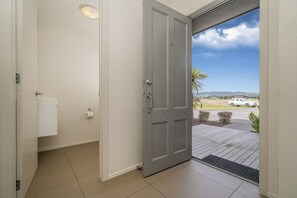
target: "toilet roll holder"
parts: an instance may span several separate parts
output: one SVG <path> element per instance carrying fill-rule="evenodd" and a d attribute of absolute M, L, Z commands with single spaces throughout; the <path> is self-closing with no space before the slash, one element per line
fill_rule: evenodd
<path fill-rule="evenodd" d="M 90 108 L 88 108 L 88 112 L 86 114 L 86 118 L 88 119 L 92 119 L 94 116 L 94 110 L 93 110 Z"/>

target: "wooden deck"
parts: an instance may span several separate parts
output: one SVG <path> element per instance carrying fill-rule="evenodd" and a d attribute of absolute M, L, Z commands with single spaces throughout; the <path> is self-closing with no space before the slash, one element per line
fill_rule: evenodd
<path fill-rule="evenodd" d="M 193 126 L 192 155 L 198 159 L 202 159 L 209 155 L 213 155 L 238 163 L 259 170 L 259 136 L 258 134 L 231 129 L 219 127 L 204 125 Z"/>

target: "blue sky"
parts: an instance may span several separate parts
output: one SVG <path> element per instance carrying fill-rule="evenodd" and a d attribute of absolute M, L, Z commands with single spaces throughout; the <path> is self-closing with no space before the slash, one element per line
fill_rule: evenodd
<path fill-rule="evenodd" d="M 202 81 L 205 86 L 204 87 L 203 92 L 214 91 L 237 91 L 252 92 L 259 93 L 259 74 L 260 70 L 259 55 L 259 11 L 258 9 L 226 22 L 193 36 L 193 67 L 198 68 L 204 73 L 208 75 L 208 78 Z"/>

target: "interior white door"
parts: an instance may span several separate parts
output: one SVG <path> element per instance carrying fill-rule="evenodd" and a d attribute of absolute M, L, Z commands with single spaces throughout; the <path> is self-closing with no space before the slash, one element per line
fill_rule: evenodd
<path fill-rule="evenodd" d="M 38 120 L 37 113 L 37 97 L 35 93 L 37 90 L 37 0 L 17 0 L 17 72 L 20 73 L 20 84 L 17 84 L 17 146 L 18 144 L 17 153 L 17 176 L 20 181 L 21 179 L 21 188 L 18 192 L 18 197 L 25 197 L 27 191 L 36 171 L 38 163 L 37 162 L 38 155 L 37 150 L 37 138 L 38 134 L 37 129 Z"/>
<path fill-rule="evenodd" d="M 15 186 L 16 178 L 16 145 L 15 100 L 15 29 L 15 8 L 14 10 L 15 5 L 13 0 L 1 0 L 0 3 L 0 69 L 0 197 L 7 198 L 16 198 L 16 190 Z"/>
<path fill-rule="evenodd" d="M 148 176 L 188 160 L 192 158 L 192 153 L 191 149 L 192 143 L 192 96 L 191 77 L 192 65 L 191 61 L 192 37 L 192 23 L 191 19 L 161 4 L 154 0 L 144 0 L 144 35 L 145 41 L 144 46 L 145 54 L 145 74 L 144 85 L 145 89 L 144 96 L 144 136 L 143 153 L 144 157 L 143 172 L 144 176 Z"/>

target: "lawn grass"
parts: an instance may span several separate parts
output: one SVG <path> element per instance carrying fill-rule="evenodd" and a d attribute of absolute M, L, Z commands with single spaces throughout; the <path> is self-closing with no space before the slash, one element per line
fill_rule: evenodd
<path fill-rule="evenodd" d="M 257 112 L 252 112 L 257 116 L 259 116 L 259 111 L 255 111 Z"/>
<path fill-rule="evenodd" d="M 242 106 L 238 107 L 234 107 L 229 105 L 225 106 L 212 104 L 203 104 L 202 109 L 201 108 L 201 106 L 198 106 L 200 107 L 195 110 L 237 110 L 246 108 L 247 107 Z"/>

